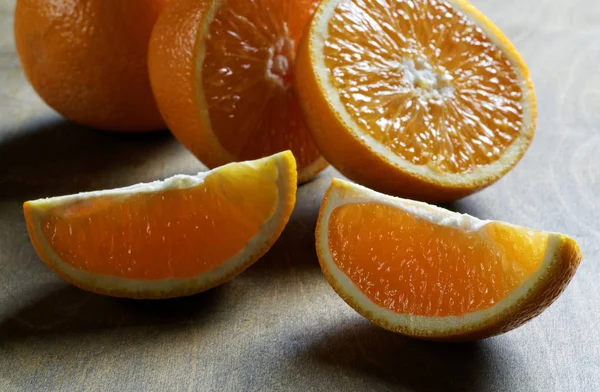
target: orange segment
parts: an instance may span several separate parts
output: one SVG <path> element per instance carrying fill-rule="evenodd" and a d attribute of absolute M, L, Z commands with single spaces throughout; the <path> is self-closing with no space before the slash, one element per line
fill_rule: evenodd
<path fill-rule="evenodd" d="M 32 241 L 44 261 L 66 279 L 86 289 L 120 296 L 149 297 L 175 296 L 201 291 L 235 275 L 262 255 L 278 237 L 289 218 L 295 198 L 295 166 L 292 154 L 288 152 L 260 161 L 230 165 L 195 177 L 177 176 L 159 183 L 143 184 L 118 190 L 97 192 L 25 203 L 25 213 Z M 154 287 L 164 286 L 168 280 L 177 280 L 159 291 Z"/>
<path fill-rule="evenodd" d="M 306 119 L 315 141 L 326 159 L 347 177 L 382 192 L 431 201 L 450 201 L 470 194 L 492 183 L 508 172 L 524 154 L 532 139 L 535 130 L 536 108 L 534 93 L 526 65 L 511 44 L 491 22 L 464 0 L 324 0 L 318 9 L 300 45 L 297 64 L 297 87 Z"/>
<path fill-rule="evenodd" d="M 582 257 L 576 242 L 564 235 L 519 227 L 496 221 L 483 221 L 422 203 L 387 196 L 341 180 L 334 180 L 321 207 L 316 233 L 317 252 L 322 269 L 329 282 L 345 301 L 365 317 L 389 330 L 423 338 L 452 340 L 483 338 L 508 331 L 535 317 L 556 299 L 570 281 Z"/>
<path fill-rule="evenodd" d="M 257 235 L 264 223 L 272 217 L 278 203 L 278 188 L 273 180 L 277 175 L 277 167 L 267 168 L 275 173 L 257 173 L 253 167 L 235 168 L 235 173 L 219 172 L 209 173 L 200 186 L 133 196 L 129 198 L 115 198 L 109 195 L 58 206 L 48 209 L 40 221 L 45 236 L 56 253 L 64 262 L 93 274 L 119 276 L 130 279 L 145 279 L 184 278 L 197 275 L 215 268 L 244 248 L 249 239 Z M 209 253 L 198 254 L 200 249 L 210 249 Z M 79 264 L 84 259 L 84 265 Z"/>
<path fill-rule="evenodd" d="M 232 161 L 253 159 L 290 149 L 298 161 L 300 181 L 307 181 L 326 166 L 311 138 L 300 110 L 294 84 L 296 46 L 305 24 L 318 4 L 317 0 L 306 1 L 252 0 L 206 1 L 184 0 L 168 6 L 164 16 L 159 20 L 150 45 L 150 70 L 153 87 L 162 113 L 174 134 L 204 162 L 212 167 Z M 183 93 L 185 99 L 181 99 L 181 86 L 185 86 Z M 173 66 L 182 70 L 173 73 Z"/>
<path fill-rule="evenodd" d="M 501 223 L 494 222 L 485 226 L 483 231 L 466 231 L 460 228 L 437 225 L 390 205 L 378 203 L 357 203 L 339 206 L 331 213 L 328 236 L 329 248 L 337 250 L 331 255 L 337 266 L 356 283 L 357 287 L 378 305 L 396 312 L 424 316 L 457 316 L 489 308 L 507 296 L 527 280 L 540 265 L 543 260 L 548 234 L 528 229 L 503 228 Z"/>

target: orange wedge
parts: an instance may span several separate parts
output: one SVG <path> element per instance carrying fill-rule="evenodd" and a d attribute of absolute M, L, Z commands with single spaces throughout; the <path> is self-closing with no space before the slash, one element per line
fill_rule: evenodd
<path fill-rule="evenodd" d="M 297 63 L 296 83 L 305 115 L 315 141 L 325 158 L 343 174 L 359 183 L 382 192 L 427 201 L 450 201 L 470 194 L 496 181 L 508 172 L 523 156 L 533 138 L 536 119 L 536 104 L 533 87 L 525 64 L 513 46 L 489 20 L 464 0 L 324 0 L 319 7 L 300 44 Z"/>
<path fill-rule="evenodd" d="M 259 160 L 232 164 L 194 176 L 179 175 L 166 180 L 119 189 L 93 192 L 26 202 L 24 206 L 25 217 L 30 238 L 40 258 L 63 279 L 83 289 L 112 296 L 136 298 L 165 298 L 191 295 L 211 288 L 236 276 L 267 252 L 280 235 L 288 221 L 294 206 L 297 179 L 295 159 L 289 151 Z"/>
<path fill-rule="evenodd" d="M 306 23 L 318 4 L 317 0 L 181 0 L 170 2 L 156 24 L 150 43 L 149 66 L 152 87 L 161 113 L 173 134 L 207 166 L 216 167 L 230 162 L 258 158 L 289 149 L 297 159 L 299 182 L 306 182 L 327 166 L 313 142 L 302 115 L 295 92 L 294 81 L 296 46 Z"/>
<path fill-rule="evenodd" d="M 376 324 L 394 332 L 430 340 L 469 340 L 493 336 L 516 328 L 539 314 L 559 296 L 573 276 L 583 256 L 576 242 L 565 235 L 524 228 L 496 221 L 484 221 L 423 203 L 384 195 L 360 186 L 334 179 L 321 208 L 316 231 L 317 254 L 324 274 L 337 293 L 358 312 Z"/>

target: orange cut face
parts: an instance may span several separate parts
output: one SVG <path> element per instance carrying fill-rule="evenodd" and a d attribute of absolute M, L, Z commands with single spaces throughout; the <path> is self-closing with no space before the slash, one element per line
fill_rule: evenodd
<path fill-rule="evenodd" d="M 278 202 L 277 184 L 267 177 L 260 176 L 253 167 L 226 168 L 208 175 L 201 186 L 184 189 L 173 189 L 158 193 L 141 193 L 126 197 L 104 196 L 50 209 L 44 216 L 41 225 L 45 238 L 61 260 L 88 273 L 137 280 L 158 280 L 170 278 L 190 278 L 214 269 L 244 249 L 249 240 L 255 236 L 274 213 Z M 276 167 L 272 167 L 273 177 L 277 176 Z"/>
<path fill-rule="evenodd" d="M 201 73 L 202 87 L 213 132 L 226 151 L 238 160 L 254 159 L 288 149 L 292 150 L 300 168 L 304 168 L 317 160 L 320 156 L 309 134 L 298 104 L 293 83 L 296 45 L 308 20 L 318 4 L 319 0 L 230 0 L 223 2 L 217 9 L 206 40 L 205 55 Z"/>
<path fill-rule="evenodd" d="M 487 223 L 482 232 L 434 224 L 425 219 L 417 218 L 399 208 L 375 202 L 342 205 L 334 209 L 329 220 L 328 245 L 333 261 L 365 295 L 378 305 L 398 313 L 422 316 L 457 316 L 490 308 L 508 296 L 537 270 L 544 258 L 548 233 L 527 229 L 517 230 L 497 222 Z"/>
<path fill-rule="evenodd" d="M 413 164 L 427 167 L 437 172 L 448 173 L 464 173 L 497 161 L 521 133 L 523 126 L 523 90 L 514 68 L 503 53 L 474 22 L 444 0 L 354 0 L 339 2 L 329 20 L 328 35 L 324 44 L 324 58 L 332 85 L 339 93 L 339 98 L 346 111 L 361 130 L 394 154 Z"/>

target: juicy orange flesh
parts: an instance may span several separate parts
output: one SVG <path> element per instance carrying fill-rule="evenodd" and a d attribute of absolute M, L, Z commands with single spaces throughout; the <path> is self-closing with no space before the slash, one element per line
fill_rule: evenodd
<path fill-rule="evenodd" d="M 497 160 L 519 135 L 523 125 L 522 91 L 513 67 L 501 50 L 470 20 L 443 0 L 352 0 L 340 2 L 328 24 L 329 35 L 324 45 L 324 61 L 330 72 L 330 81 L 339 93 L 342 104 L 361 129 L 396 155 L 414 164 L 427 166 L 439 172 L 457 173 L 469 171 Z"/>
<path fill-rule="evenodd" d="M 208 109 L 212 130 L 223 147 L 238 160 L 254 159 L 289 149 L 293 152 L 301 169 L 314 162 L 320 156 L 308 133 L 292 83 L 297 42 L 301 36 L 304 26 L 318 4 L 319 0 L 225 0 L 217 11 L 209 27 L 209 36 L 206 42 L 206 53 L 202 69 L 202 85 Z"/>
<path fill-rule="evenodd" d="M 353 282 L 362 292 L 378 305 L 398 313 L 425 316 L 456 316 L 489 308 L 517 289 L 540 265 L 544 257 L 548 234 L 538 231 L 513 227 L 495 222 L 486 224 L 481 231 L 468 231 L 458 228 L 437 225 L 392 206 L 376 203 L 345 204 L 334 209 L 329 220 L 328 242 L 333 261 Z"/>
<path fill-rule="evenodd" d="M 55 253 L 65 262 L 77 268 L 91 273 L 140 280 L 158 280 L 168 278 L 190 278 L 211 270 L 221 265 L 244 248 L 250 239 L 258 233 L 269 218 L 274 214 L 277 204 L 276 167 L 271 168 L 271 178 L 259 175 L 256 169 L 247 166 L 229 170 L 225 168 L 216 173 L 208 174 L 203 184 L 184 189 L 176 189 L 125 196 L 101 196 L 67 205 L 51 208 L 45 215 L 41 223 L 45 237 Z"/>

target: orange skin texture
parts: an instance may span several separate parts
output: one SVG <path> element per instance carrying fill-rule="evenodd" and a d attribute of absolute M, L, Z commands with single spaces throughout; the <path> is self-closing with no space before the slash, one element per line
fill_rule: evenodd
<path fill-rule="evenodd" d="M 153 26 L 168 0 L 18 0 L 16 5 L 14 31 L 17 51 L 25 74 L 34 89 L 48 105 L 65 117 L 80 124 L 94 128 L 115 131 L 144 131 L 164 129 L 165 125 L 158 110 L 151 90 L 147 67 L 147 48 Z"/>
<path fill-rule="evenodd" d="M 483 180 L 462 184 L 443 182 L 408 171 L 393 164 L 351 133 L 337 116 L 319 84 L 313 64 L 310 45 L 311 31 L 314 27 L 314 20 L 319 14 L 318 10 L 307 27 L 299 45 L 296 64 L 296 83 L 302 109 L 305 114 L 305 118 L 315 142 L 325 159 L 346 177 L 359 184 L 383 193 L 431 203 L 451 202 L 472 194 L 496 182 L 511 170 L 526 152 L 533 139 L 533 131 L 527 135 L 527 142 L 521 145 L 516 157 L 499 171 Z M 470 14 L 492 31 L 515 54 L 516 50 L 491 21 L 472 6 L 468 6 Z M 517 54 L 517 58 L 531 91 L 533 87 L 526 65 Z M 536 103 L 533 99 L 530 104 L 533 115 L 531 128 L 535 130 Z"/>
<path fill-rule="evenodd" d="M 202 44 L 202 37 L 208 34 L 210 26 L 210 9 L 215 1 L 209 0 L 180 0 L 169 4 L 157 22 L 150 41 L 148 60 L 152 88 L 160 110 L 169 128 L 181 143 L 185 146 L 206 165 L 212 169 L 239 159 L 226 152 L 210 129 L 209 119 L 203 119 L 199 110 L 206 105 L 201 96 L 202 92 L 198 86 L 197 63 L 197 55 Z M 299 167 L 298 182 L 303 183 L 311 179 L 329 165 L 324 159 L 320 158 L 309 167 Z M 300 36 L 303 29 L 299 20 L 293 20 L 289 27 L 291 37 L 295 38 Z M 309 9 L 315 0 L 299 0 L 296 7 Z"/>

